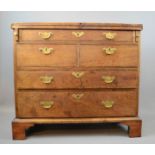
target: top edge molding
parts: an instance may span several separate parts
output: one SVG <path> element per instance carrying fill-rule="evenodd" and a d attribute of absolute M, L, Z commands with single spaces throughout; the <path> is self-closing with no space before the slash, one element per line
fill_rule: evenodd
<path fill-rule="evenodd" d="M 21 28 L 26 29 L 40 28 L 63 29 L 106 29 L 123 30 L 141 30 L 143 29 L 143 25 L 141 24 L 132 24 L 116 23 L 71 23 L 67 22 L 63 23 L 59 22 L 60 23 L 45 22 L 47 23 L 43 22 L 34 22 L 36 23 L 32 22 L 34 23 L 15 23 L 11 24 L 11 28 L 13 29 L 17 29 Z"/>

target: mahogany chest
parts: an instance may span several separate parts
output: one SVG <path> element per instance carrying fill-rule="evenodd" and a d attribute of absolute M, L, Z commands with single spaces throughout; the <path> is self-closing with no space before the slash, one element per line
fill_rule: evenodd
<path fill-rule="evenodd" d="M 23 139 L 26 137 L 25 130 L 37 124 L 57 124 L 74 123 L 120 123 L 129 127 L 129 137 L 136 137 L 141 136 L 141 121 L 138 116 L 138 104 L 139 82 L 139 72 L 140 36 L 140 32 L 142 29 L 142 25 L 138 24 L 119 24 L 97 23 L 16 23 L 11 26 L 13 30 L 14 38 L 14 64 L 16 116 L 12 123 L 13 139 Z"/>

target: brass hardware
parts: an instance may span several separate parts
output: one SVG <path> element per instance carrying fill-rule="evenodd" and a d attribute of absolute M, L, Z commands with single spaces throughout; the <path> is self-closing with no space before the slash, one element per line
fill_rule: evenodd
<path fill-rule="evenodd" d="M 53 34 L 52 32 L 39 32 L 39 36 L 43 39 L 45 40 L 50 38 Z"/>
<path fill-rule="evenodd" d="M 102 80 L 106 83 L 108 84 L 112 83 L 115 79 L 115 76 L 102 76 Z"/>
<path fill-rule="evenodd" d="M 39 48 L 39 52 L 40 50 L 43 54 L 47 55 L 51 54 L 54 50 L 53 48 L 49 48 L 45 47 L 46 48 Z"/>
<path fill-rule="evenodd" d="M 72 97 L 76 99 L 78 101 L 85 95 L 82 93 L 80 94 L 73 94 Z"/>
<path fill-rule="evenodd" d="M 77 78 L 81 78 L 84 74 L 84 72 L 72 72 L 72 75 Z"/>
<path fill-rule="evenodd" d="M 102 33 L 105 35 L 106 39 L 107 39 L 111 40 L 115 38 L 116 34 L 117 33 L 106 32 L 108 33 Z"/>
<path fill-rule="evenodd" d="M 82 32 L 72 32 L 73 35 L 78 38 L 82 37 L 84 34 L 84 32 L 80 31 Z"/>
<path fill-rule="evenodd" d="M 106 100 L 108 101 L 102 101 L 101 104 L 106 108 L 112 108 L 114 104 L 114 101 L 110 100 Z"/>
<path fill-rule="evenodd" d="M 42 108 L 46 109 L 50 109 L 54 104 L 54 102 L 52 101 L 41 101 L 40 104 L 42 107 Z"/>
<path fill-rule="evenodd" d="M 109 48 L 102 48 L 103 52 L 104 50 L 107 55 L 111 55 L 114 54 L 117 49 L 115 48 L 107 47 Z"/>
<path fill-rule="evenodd" d="M 41 76 L 40 79 L 42 82 L 42 83 L 47 84 L 51 83 L 54 79 L 54 77 L 52 76 Z"/>

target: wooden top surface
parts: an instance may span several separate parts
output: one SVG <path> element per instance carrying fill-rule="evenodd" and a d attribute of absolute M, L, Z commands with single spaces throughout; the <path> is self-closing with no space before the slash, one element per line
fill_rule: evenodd
<path fill-rule="evenodd" d="M 123 30 L 141 30 L 143 29 L 143 25 L 141 24 L 131 24 L 115 23 L 68 23 L 70 22 L 62 23 L 45 22 L 36 22 L 32 23 L 13 23 L 11 26 L 12 29 L 21 28 L 29 28 L 27 29 L 32 28 L 30 29 L 37 28 L 44 28 L 61 29 L 106 29 Z"/>

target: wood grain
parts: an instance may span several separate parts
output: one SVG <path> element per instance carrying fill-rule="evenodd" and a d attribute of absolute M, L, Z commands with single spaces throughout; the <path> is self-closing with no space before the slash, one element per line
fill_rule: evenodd
<path fill-rule="evenodd" d="M 22 41 L 40 41 L 47 42 L 55 40 L 64 40 L 62 41 L 69 40 L 77 40 L 75 41 L 84 40 L 95 41 L 100 40 L 112 42 L 133 42 L 133 31 L 116 31 L 110 30 L 112 31 L 98 30 L 79 30 L 81 29 L 73 30 L 56 30 L 50 29 L 52 30 L 46 29 L 42 30 L 19 30 L 20 36 L 19 40 Z M 54 34 L 50 37 L 51 38 L 45 40 L 41 38 L 38 34 L 40 33 L 38 32 L 46 32 Z M 112 40 L 107 40 L 104 34 L 108 32 L 111 32 L 116 34 L 116 37 Z M 82 32 L 85 34 L 80 37 L 76 37 L 76 36 L 72 34 L 74 32 Z"/>
<path fill-rule="evenodd" d="M 73 117 L 106 117 L 110 116 L 114 117 L 119 116 L 136 116 L 137 99 L 136 98 L 136 91 L 132 90 L 130 91 L 58 91 L 60 92 L 54 91 L 45 91 L 41 92 L 33 91 L 26 91 L 18 92 L 17 102 L 18 110 L 18 117 L 22 118 L 47 117 L 59 118 L 64 117 L 72 118 Z M 54 103 L 53 107 L 49 109 L 44 109 L 39 103 L 43 101 L 53 101 Z M 114 101 L 114 104 L 112 108 L 106 108 L 100 103 L 103 101 L 108 101 L 106 100 Z M 83 94 L 83 96 L 80 100 L 76 100 L 72 95 L 74 94 Z"/>
<path fill-rule="evenodd" d="M 18 71 L 17 76 L 17 88 L 20 89 L 70 89 L 75 88 L 73 89 L 96 88 L 137 88 L 138 81 L 137 72 L 138 71 L 132 70 L 128 71 L 120 70 L 112 70 L 108 69 L 110 70 L 97 70 L 99 71 L 93 70 L 90 71 L 86 70 L 73 70 L 65 71 L 61 70 L 57 71 Z M 54 79 L 51 83 L 47 84 L 44 83 L 40 80 L 42 76 L 46 76 L 51 77 L 51 75 Z M 115 77 L 114 81 L 108 84 L 102 79 L 103 75 L 104 77 L 108 76 Z M 77 78 L 71 74 L 74 72 L 83 72 L 84 74 L 81 78 Z"/>
<path fill-rule="evenodd" d="M 12 123 L 12 135 L 14 140 L 22 140 L 26 138 L 26 130 L 29 129 L 29 128 L 34 126 L 34 124 L 32 123 L 23 123 L 19 122 L 21 123 L 14 121 Z"/>
<path fill-rule="evenodd" d="M 121 124 L 126 125 L 127 125 L 129 129 L 128 128 L 129 136 L 130 137 L 132 138 L 137 137 L 141 137 L 142 120 L 141 122 L 141 120 L 137 120 L 135 121 L 131 120 L 129 121 L 125 121 L 121 122 Z"/>
<path fill-rule="evenodd" d="M 129 121 L 138 121 L 142 120 L 138 117 L 107 117 L 109 118 L 104 117 L 102 118 L 56 118 L 58 119 L 52 118 L 34 118 L 30 119 L 28 118 L 29 119 L 23 118 L 25 119 L 16 118 L 12 121 L 18 123 L 24 123 L 41 124 L 52 124 L 50 123 L 55 124 L 70 124 L 87 123 L 114 123 L 119 122 L 123 124 L 124 121 L 124 125 Z"/>
<path fill-rule="evenodd" d="M 141 24 L 132 24 L 116 23 L 83 23 L 63 22 L 59 23 L 55 22 L 56 23 L 52 22 L 32 22 L 30 23 L 15 23 L 11 24 L 11 28 L 13 29 L 17 29 L 17 28 L 21 29 L 25 28 L 30 29 L 44 29 L 42 28 L 49 29 L 49 28 L 56 29 L 94 29 L 115 30 L 141 30 L 143 29 L 143 25 Z"/>
<path fill-rule="evenodd" d="M 86 45 L 81 45 L 80 48 L 80 66 L 85 67 L 100 67 L 98 66 L 106 67 L 110 66 L 121 67 L 125 66 L 128 67 L 128 66 L 133 67 L 137 67 L 138 65 L 138 46 L 132 46 L 134 45 L 129 46 L 123 45 Z M 115 53 L 111 55 L 107 55 L 102 49 L 108 47 L 115 48 L 117 49 Z"/>
<path fill-rule="evenodd" d="M 17 66 L 31 66 L 42 67 L 44 66 L 48 67 L 53 66 L 64 66 L 62 67 L 69 66 L 76 66 L 77 64 L 76 60 L 77 60 L 76 52 L 77 50 L 76 46 L 70 45 L 46 45 L 42 44 L 38 45 L 34 44 L 35 45 L 22 45 L 18 44 L 16 50 L 17 48 Z M 51 54 L 47 55 L 44 54 L 38 49 L 43 48 L 47 48 L 53 48 L 54 50 Z"/>
<path fill-rule="evenodd" d="M 136 137 L 140 137 L 141 135 L 141 128 L 142 122 L 140 118 L 136 117 L 114 117 L 109 118 L 63 118 L 51 119 L 53 118 L 47 119 L 27 119 L 14 119 L 12 125 L 13 123 L 13 139 L 16 140 L 22 140 L 26 138 L 26 134 L 25 132 L 27 129 L 32 127 L 36 125 L 37 124 L 69 124 L 94 123 L 119 123 L 125 125 L 127 125 L 129 129 L 129 137 L 133 138 Z"/>
<path fill-rule="evenodd" d="M 129 126 L 129 137 L 140 137 L 142 121 L 138 117 L 139 80 L 140 64 L 140 32 L 144 26 L 140 24 L 91 23 L 15 23 L 10 26 L 14 32 L 14 73 L 15 85 L 16 119 L 12 122 L 13 139 L 25 139 L 26 135 L 25 131 L 36 124 L 73 123 L 110 123 L 114 122 Z M 41 83 L 40 76 L 54 76 L 54 81 L 48 85 Z M 100 78 L 103 76 L 115 76 L 116 78 L 113 83 L 107 84 Z M 37 34 L 40 32 L 52 32 L 54 35 L 48 39 L 43 39 Z M 48 109 L 43 108 L 40 103 L 42 101 L 50 101 L 54 101 L 54 105 Z M 111 55 L 107 55 L 102 49 L 111 47 L 117 49 L 115 53 Z M 42 48 L 53 48 L 54 50 L 51 54 L 47 55 L 43 54 L 39 49 Z M 104 100 L 106 101 L 111 100 L 115 102 L 111 108 L 107 108 L 100 102 Z M 84 72 L 84 76 L 79 79 L 72 76 L 72 72 L 77 71 Z M 116 33 L 116 36 L 111 40 L 108 39 L 102 34 L 106 32 Z M 71 96 L 74 94 L 84 94 L 81 99 L 77 100 Z M 71 32 L 82 32 L 85 34 L 80 37 L 75 37 Z"/>

